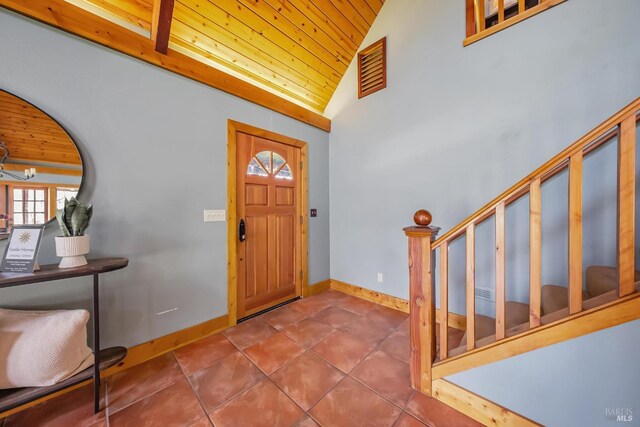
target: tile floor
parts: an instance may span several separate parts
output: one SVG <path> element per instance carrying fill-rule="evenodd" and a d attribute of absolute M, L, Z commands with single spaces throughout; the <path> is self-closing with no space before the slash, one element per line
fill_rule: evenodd
<path fill-rule="evenodd" d="M 415 392 L 410 387 L 409 366 L 408 318 L 406 314 L 334 291 L 327 291 L 318 295 L 298 301 L 115 375 L 105 380 L 104 404 L 107 408 L 95 416 L 92 410 L 92 387 L 84 387 L 9 417 L 0 421 L 0 427 L 29 426 L 85 426 L 89 427 L 150 426 L 326 426 L 476 426 L 476 422 L 438 401 Z M 457 346 L 462 333 L 451 329 L 451 339 Z"/>

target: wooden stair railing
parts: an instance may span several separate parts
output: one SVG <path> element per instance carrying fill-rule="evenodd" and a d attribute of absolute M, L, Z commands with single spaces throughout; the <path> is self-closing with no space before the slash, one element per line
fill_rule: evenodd
<path fill-rule="evenodd" d="M 431 394 L 432 367 L 436 358 L 436 334 L 434 265 L 436 250 L 440 251 L 439 276 L 441 317 L 438 321 L 440 330 L 440 344 L 439 363 L 451 356 L 448 344 L 448 308 L 449 289 L 448 278 L 448 249 L 452 241 L 466 235 L 466 351 L 476 350 L 475 321 L 475 227 L 486 220 L 495 217 L 496 252 L 495 257 L 496 343 L 514 334 L 541 327 L 541 184 L 568 168 L 569 178 L 568 258 L 569 262 L 568 316 L 577 315 L 583 310 L 582 237 L 582 193 L 583 157 L 613 138 L 618 136 L 617 237 L 617 297 L 622 298 L 635 292 L 635 267 L 634 263 L 635 227 L 636 128 L 640 112 L 640 98 L 638 98 L 466 219 L 436 240 L 438 228 L 430 226 L 431 214 L 423 210 L 416 212 L 414 219 L 416 225 L 404 229 L 409 241 L 411 373 L 413 387 L 427 394 Z M 506 330 L 505 289 L 505 207 L 529 194 L 530 258 L 530 281 L 529 322 L 527 330 Z"/>

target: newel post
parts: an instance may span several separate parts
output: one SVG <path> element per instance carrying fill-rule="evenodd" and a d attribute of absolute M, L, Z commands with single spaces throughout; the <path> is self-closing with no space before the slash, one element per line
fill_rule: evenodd
<path fill-rule="evenodd" d="M 414 216 L 415 225 L 403 229 L 408 238 L 410 284 L 410 298 L 409 302 L 410 312 L 410 368 L 412 387 L 428 395 L 432 395 L 432 381 L 431 368 L 436 356 L 435 287 L 433 272 L 435 261 L 434 253 L 431 249 L 431 244 L 440 228 L 430 226 L 431 214 L 425 210 L 418 210 Z"/>

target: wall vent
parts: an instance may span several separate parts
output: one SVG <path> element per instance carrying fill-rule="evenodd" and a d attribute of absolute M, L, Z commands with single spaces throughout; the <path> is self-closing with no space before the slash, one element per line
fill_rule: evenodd
<path fill-rule="evenodd" d="M 386 36 L 358 53 L 358 98 L 362 98 L 370 94 L 385 88 L 387 84 L 386 67 Z"/>
<path fill-rule="evenodd" d="M 475 288 L 475 294 L 476 298 L 478 298 L 490 301 L 495 301 L 495 290 L 490 288 L 476 287 Z"/>

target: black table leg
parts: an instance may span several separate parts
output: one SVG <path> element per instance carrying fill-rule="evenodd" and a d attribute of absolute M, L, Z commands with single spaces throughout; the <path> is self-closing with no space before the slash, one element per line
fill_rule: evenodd
<path fill-rule="evenodd" d="M 93 316 L 94 338 L 94 412 L 98 413 L 100 409 L 100 353 L 99 308 L 99 274 L 93 274 Z"/>

